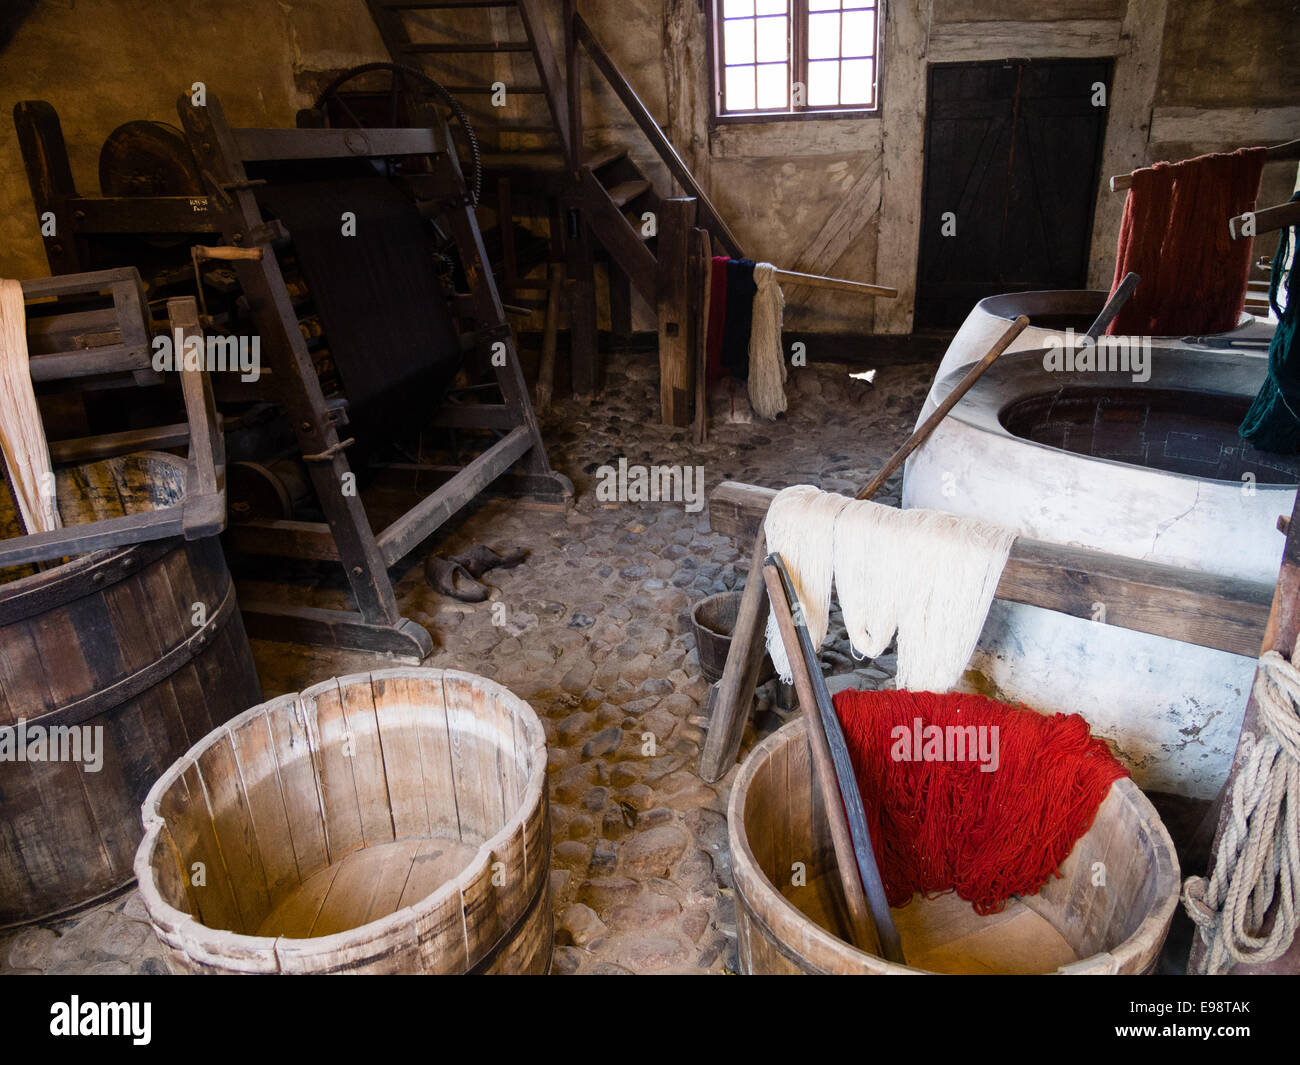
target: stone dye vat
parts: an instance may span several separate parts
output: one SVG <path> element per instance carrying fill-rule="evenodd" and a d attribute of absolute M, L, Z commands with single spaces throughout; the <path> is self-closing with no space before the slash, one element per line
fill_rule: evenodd
<path fill-rule="evenodd" d="M 1255 450 L 1237 437 L 1236 427 L 1265 377 L 1266 359 L 1263 353 L 1154 345 L 1146 381 L 1133 381 L 1133 373 L 1092 371 L 1056 372 L 1043 368 L 1048 349 L 1007 354 L 976 384 L 907 464 L 902 503 L 996 520 L 1024 536 L 1273 585 L 1277 577 L 1284 537 L 1275 530 L 1277 515 L 1290 513 L 1300 475 L 1300 462 Z M 1096 623 L 1104 618 L 1105 603 L 1093 604 L 1092 620 L 995 600 L 966 677 L 968 686 L 1003 700 L 1024 702 L 1042 711 L 1080 712 L 1113 745 L 1142 788 L 1200 799 L 1212 799 L 1227 775 L 1255 665 L 1255 659 Z M 959 377 L 954 369 L 931 392 L 942 397 Z"/>

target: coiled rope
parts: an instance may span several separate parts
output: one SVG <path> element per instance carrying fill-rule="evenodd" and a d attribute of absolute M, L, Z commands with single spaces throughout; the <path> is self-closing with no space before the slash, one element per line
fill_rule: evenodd
<path fill-rule="evenodd" d="M 1182 902 L 1207 948 L 1199 971 L 1211 975 L 1224 972 L 1234 963 L 1263 963 L 1280 957 L 1295 939 L 1300 901 L 1300 667 L 1300 647 L 1291 662 L 1274 650 L 1261 656 L 1253 694 L 1266 732 L 1260 739 L 1246 732 L 1242 738 L 1243 755 L 1229 800 L 1231 815 L 1221 834 L 1211 877 L 1189 877 L 1184 884 Z M 1262 933 L 1264 919 L 1276 898 L 1277 905 L 1272 929 Z"/>

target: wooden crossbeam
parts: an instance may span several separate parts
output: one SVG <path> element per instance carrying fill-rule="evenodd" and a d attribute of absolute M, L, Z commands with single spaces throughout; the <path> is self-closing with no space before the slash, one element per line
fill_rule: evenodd
<path fill-rule="evenodd" d="M 1020 537 L 1014 543 L 995 595 L 999 598 L 1091 620 L 1095 601 L 1106 603 L 1105 624 L 1251 657 L 1258 655 L 1273 596 L 1273 587 L 1267 583 L 1214 576 L 1178 567 Z M 776 490 L 738 482 L 723 482 L 714 490 L 709 503 L 710 527 L 745 544 L 755 540 Z"/>

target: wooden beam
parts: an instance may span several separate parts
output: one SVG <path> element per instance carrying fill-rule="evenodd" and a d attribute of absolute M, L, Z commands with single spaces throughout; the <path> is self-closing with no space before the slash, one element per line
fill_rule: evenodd
<path fill-rule="evenodd" d="M 474 459 L 444 485 L 395 521 L 378 536 L 378 544 L 387 565 L 395 564 L 469 502 L 533 446 L 533 436 L 528 426 L 521 425 L 514 429 L 485 452 Z"/>
<path fill-rule="evenodd" d="M 438 153 L 442 146 L 434 130 L 426 128 L 317 129 L 238 128 L 230 130 L 239 161 L 246 162 L 413 155 L 426 155 Z"/>
<path fill-rule="evenodd" d="M 1048 609 L 1091 620 L 1093 602 L 1106 603 L 1105 624 L 1251 657 L 1258 654 L 1274 589 L 1261 582 L 1215 576 L 1177 567 L 1019 537 L 1015 542 L 995 594 L 1000 599 Z M 710 528 L 743 543 L 751 542 L 761 529 L 766 510 L 778 490 L 735 482 L 722 482 L 712 493 L 709 506 Z"/>
<path fill-rule="evenodd" d="M 661 202 L 658 223 L 658 268 L 656 285 L 658 317 L 661 417 L 665 425 L 686 426 L 690 421 L 692 358 L 695 323 L 690 309 L 689 286 L 690 235 L 695 222 L 696 201 L 692 199 L 667 199 Z"/>

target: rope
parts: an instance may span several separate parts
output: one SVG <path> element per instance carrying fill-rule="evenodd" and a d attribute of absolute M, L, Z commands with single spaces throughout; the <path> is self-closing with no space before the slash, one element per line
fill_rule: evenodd
<path fill-rule="evenodd" d="M 1207 948 L 1200 971 L 1212 975 L 1224 972 L 1234 963 L 1260 963 L 1275 960 L 1287 950 L 1296 935 L 1300 891 L 1300 668 L 1300 647 L 1291 663 L 1275 650 L 1261 656 L 1253 695 L 1267 734 L 1260 738 L 1243 732 L 1241 757 L 1230 797 L 1230 818 L 1222 831 L 1210 878 L 1188 877 L 1183 888 L 1183 904 Z M 1272 929 L 1262 934 L 1264 920 L 1276 898 L 1277 904 Z"/>

